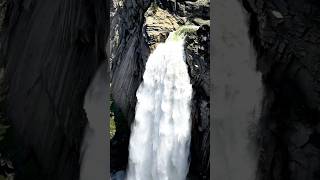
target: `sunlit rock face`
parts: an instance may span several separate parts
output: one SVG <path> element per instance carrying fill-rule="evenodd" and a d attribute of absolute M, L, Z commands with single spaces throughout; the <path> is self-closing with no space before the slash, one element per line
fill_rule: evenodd
<path fill-rule="evenodd" d="M 187 24 L 200 26 L 198 31 L 190 34 L 186 37 L 185 48 L 186 61 L 193 90 L 193 98 L 191 101 L 191 120 L 192 124 L 191 135 L 191 161 L 189 174 L 194 174 L 197 178 L 204 179 L 209 178 L 209 157 L 210 147 L 209 138 L 210 134 L 209 130 L 210 124 L 209 107 L 210 109 L 209 96 L 209 45 L 210 39 L 209 32 L 210 28 L 209 17 L 209 1 L 204 1 L 200 0 L 193 2 L 177 2 L 177 7 L 176 12 L 173 7 L 175 3 L 167 3 L 163 1 L 156 1 L 153 6 L 148 0 L 142 1 L 139 0 L 135 1 L 113 1 L 115 7 L 112 16 L 113 27 L 111 38 L 112 46 L 111 50 L 112 78 L 112 95 L 115 103 L 124 115 L 125 119 L 120 122 L 115 136 L 111 142 L 111 168 L 113 172 L 126 169 L 128 158 L 128 152 L 131 123 L 135 116 L 136 92 L 143 79 L 142 76 L 145 70 L 145 64 L 150 54 L 160 42 L 164 42 L 170 32 L 175 30 L 179 27 Z M 178 9 L 184 5 L 186 13 L 182 13 Z"/>

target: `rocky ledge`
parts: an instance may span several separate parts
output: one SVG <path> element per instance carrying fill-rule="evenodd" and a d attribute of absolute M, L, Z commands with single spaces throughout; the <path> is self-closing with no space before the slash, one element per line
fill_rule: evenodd
<path fill-rule="evenodd" d="M 111 141 L 111 172 L 116 172 L 121 170 L 125 170 L 128 158 L 128 143 L 131 123 L 134 119 L 136 99 L 136 91 L 142 80 L 145 64 L 149 55 L 160 42 L 164 42 L 168 35 L 182 25 L 195 25 L 199 26 L 198 31 L 187 35 L 185 43 L 187 65 L 193 88 L 193 98 L 191 104 L 192 110 L 191 114 L 192 124 L 191 157 L 191 161 L 188 178 L 193 180 L 200 179 L 209 179 L 209 161 L 210 147 L 209 138 L 210 134 L 209 129 L 210 125 L 209 110 L 210 106 L 209 99 L 209 67 L 210 63 L 209 56 L 210 29 L 209 16 L 209 6 L 210 2 L 208 0 L 186 1 L 173 1 L 159 0 L 153 3 L 147 0 L 144 1 L 134 0 L 128 1 L 114 2 L 113 25 L 114 29 L 111 34 L 113 47 L 111 48 L 112 80 L 112 96 L 115 107 L 119 110 L 115 118 L 117 129 L 115 136 Z M 135 19 L 135 21 L 128 21 L 131 19 Z"/>

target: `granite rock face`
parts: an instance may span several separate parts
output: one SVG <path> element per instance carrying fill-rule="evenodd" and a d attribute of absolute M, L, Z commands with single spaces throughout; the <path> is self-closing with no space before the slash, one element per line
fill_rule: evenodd
<path fill-rule="evenodd" d="M 106 59 L 105 48 L 108 23 L 108 14 L 106 1 L 99 0 L 91 1 L 72 1 L 31 0 L 27 1 L 8 1 L 5 21 L 1 35 L 1 44 L 0 65 L 5 68 L 4 81 L 8 89 L 6 93 L 6 114 L 11 124 L 14 136 L 14 155 L 15 179 L 19 179 L 74 180 L 79 179 L 80 165 L 80 152 L 83 135 L 87 120 L 83 105 L 86 90 L 93 76 L 101 63 Z"/>
<path fill-rule="evenodd" d="M 178 15 L 182 17 L 186 17 L 191 20 L 198 19 L 204 21 L 210 20 L 210 14 L 209 16 L 210 6 L 210 1 L 208 0 L 187 0 L 183 1 L 169 0 L 156 0 L 157 4 L 162 8 L 167 10 L 172 13 Z"/>
<path fill-rule="evenodd" d="M 259 125 L 259 130 L 257 136 L 257 140 L 259 151 L 259 156 L 258 173 L 259 179 L 266 180 L 283 180 L 285 179 L 296 180 L 302 179 L 307 180 L 313 180 L 320 179 L 320 150 L 319 139 L 320 135 L 319 110 L 320 96 L 319 91 L 320 87 L 320 83 L 319 79 L 320 75 L 320 45 L 320 5 L 319 1 L 311 0 L 294 0 L 290 1 L 278 0 L 273 0 L 269 1 L 265 0 L 243 0 L 244 5 L 250 14 L 250 34 L 253 40 L 258 56 L 257 62 L 259 71 L 263 72 L 263 81 L 265 88 L 265 96 L 262 115 Z"/>
<path fill-rule="evenodd" d="M 117 171 L 122 169 L 126 169 L 128 158 L 128 148 L 130 133 L 131 122 L 133 121 L 135 113 L 136 98 L 135 94 L 140 84 L 145 67 L 146 62 L 149 54 L 149 49 L 143 37 L 142 27 L 145 19 L 144 14 L 150 4 L 150 0 L 130 0 L 126 1 L 113 1 L 113 7 L 111 15 L 111 30 L 110 34 L 111 54 L 110 60 L 111 70 L 111 96 L 116 110 L 115 114 L 116 130 L 115 136 L 112 138 L 110 146 L 111 151 L 110 154 L 110 164 L 111 172 Z"/>
<path fill-rule="evenodd" d="M 135 1 L 118 1 L 113 3 L 121 3 L 119 4 L 114 4 L 116 7 L 114 14 L 111 21 L 111 30 L 110 34 L 111 54 L 110 62 L 111 66 L 111 76 L 112 96 L 116 105 L 120 108 L 128 122 L 130 124 L 134 117 L 134 111 L 136 100 L 134 95 L 141 81 L 145 63 L 149 54 L 149 50 L 143 38 L 142 27 L 145 19 L 144 17 L 144 13 L 150 5 L 150 1 L 146 0 L 139 0 Z"/>
<path fill-rule="evenodd" d="M 158 43 L 163 42 L 165 41 L 169 34 L 169 32 L 171 32 L 175 30 L 180 26 L 186 22 L 183 18 L 171 14 L 167 11 L 160 8 L 154 3 L 153 2 L 144 15 L 146 19 L 143 27 L 144 33 L 144 37 L 151 51 L 153 51 L 157 45 Z"/>
<path fill-rule="evenodd" d="M 210 116 L 210 78 L 209 73 L 210 59 L 209 55 L 210 33 L 209 26 L 203 24 L 198 30 L 198 31 L 186 37 L 186 58 L 188 66 L 189 74 L 191 79 L 191 83 L 193 87 L 193 96 L 191 104 L 191 118 L 192 122 L 191 147 L 191 162 L 189 170 L 189 175 L 195 179 L 209 179 L 210 177 Z"/>
<path fill-rule="evenodd" d="M 173 3 L 169 1 L 124 1 L 114 2 L 114 11 L 112 23 L 114 28 L 111 34 L 111 40 L 113 47 L 111 47 L 112 81 L 112 97 L 116 106 L 120 109 L 124 117 L 122 122 L 118 122 L 116 135 L 111 141 L 111 171 L 115 172 L 126 168 L 128 157 L 128 145 L 130 134 L 130 127 L 131 123 L 134 119 L 136 99 L 136 91 L 141 82 L 146 62 L 149 55 L 159 42 L 164 42 L 170 32 L 175 30 L 182 25 L 196 25 L 200 26 L 198 31 L 187 36 L 185 45 L 188 68 L 194 93 L 191 106 L 193 111 L 191 112 L 192 124 L 191 161 L 189 175 L 190 179 L 209 179 L 209 150 L 210 146 L 209 139 L 209 129 L 210 125 L 209 118 L 209 43 L 210 39 L 209 34 L 209 1 L 191 1 L 177 2 L 179 8 L 175 8 Z M 126 152 L 121 151 L 124 147 Z"/>

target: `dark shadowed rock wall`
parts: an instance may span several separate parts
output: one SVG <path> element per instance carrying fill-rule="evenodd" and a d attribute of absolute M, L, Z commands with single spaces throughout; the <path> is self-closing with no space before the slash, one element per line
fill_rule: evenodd
<path fill-rule="evenodd" d="M 320 5 L 319 1 L 311 0 L 293 0 L 289 1 L 281 0 L 273 0 L 269 1 L 265 0 L 244 0 L 244 5 L 250 14 L 250 34 L 258 54 L 258 70 L 263 73 L 263 81 L 265 88 L 265 95 L 263 107 L 263 113 L 259 125 L 259 130 L 257 136 L 257 140 L 259 151 L 259 156 L 258 173 L 259 179 L 266 180 L 284 180 L 288 179 L 293 180 L 313 180 L 320 179 L 320 140 L 319 108 L 320 98 L 319 93 L 320 83 L 319 79 L 320 75 L 320 45 Z"/>
<path fill-rule="evenodd" d="M 111 58 L 110 62 L 111 66 L 111 76 L 112 96 L 116 105 L 121 108 L 122 111 L 130 124 L 134 117 L 134 113 L 136 101 L 135 93 L 142 79 L 142 75 L 144 71 L 145 62 L 149 54 L 149 50 L 143 38 L 142 27 L 144 20 L 144 13 L 150 4 L 150 0 L 137 0 L 129 1 L 118 1 L 115 3 L 122 3 L 115 13 L 111 23 L 111 35 L 110 33 L 111 41 Z"/>
<path fill-rule="evenodd" d="M 177 2 L 177 6 L 170 1 L 113 1 L 114 12 L 112 15 L 111 48 L 112 80 L 111 84 L 113 101 L 115 106 L 119 112 L 115 117 L 117 128 L 115 136 L 111 141 L 111 172 L 126 169 L 128 157 L 128 147 L 131 123 L 134 119 L 136 100 L 136 91 L 142 80 L 146 61 L 151 51 L 156 47 L 157 43 L 162 42 L 166 39 L 170 32 L 182 25 L 196 25 L 201 26 L 197 32 L 188 36 L 185 43 L 187 62 L 190 76 L 194 91 L 192 103 L 192 132 L 191 155 L 191 162 L 189 176 L 193 179 L 209 179 L 209 129 L 210 125 L 209 120 L 209 43 L 210 39 L 209 34 L 209 1 L 182 1 Z"/>
<path fill-rule="evenodd" d="M 209 26 L 203 24 L 196 33 L 191 34 L 186 37 L 186 57 L 188 66 L 189 74 L 191 78 L 191 82 L 193 89 L 193 96 L 191 104 L 191 117 L 192 123 L 191 146 L 191 162 L 189 170 L 189 174 L 192 178 L 190 179 L 209 179 L 210 177 L 210 106 L 210 91 L 209 87 L 210 83 L 209 69 L 210 61 L 209 55 L 210 33 Z"/>
<path fill-rule="evenodd" d="M 7 95 L 7 115 L 13 128 L 16 151 L 14 157 L 14 165 L 16 169 L 16 179 L 75 180 L 79 178 L 80 158 L 80 149 L 83 135 L 87 120 L 83 106 L 84 96 L 91 79 L 98 67 L 105 58 L 105 49 L 108 20 L 107 1 L 99 0 L 64 1 L 60 0 L 14 0 L 7 3 L 7 12 L 1 36 L 1 63 L 5 68 L 5 80 L 8 87 Z"/>
<path fill-rule="evenodd" d="M 2 24 L 5 16 L 5 13 L 7 2 L 6 0 L 1 0 L 0 3 L 0 32 L 2 28 Z"/>
<path fill-rule="evenodd" d="M 142 28 L 144 21 L 144 13 L 150 4 L 150 0 L 128 0 L 124 1 L 113 1 L 113 5 L 114 9 L 112 11 L 110 39 L 111 51 L 110 63 L 111 67 L 111 94 L 114 105 L 116 124 L 116 133 L 111 141 L 110 164 L 111 171 L 114 171 L 126 168 L 128 157 L 128 148 L 130 133 L 130 125 L 134 118 L 135 112 L 136 98 L 135 94 L 142 80 L 145 64 L 149 54 L 149 50 L 143 38 Z"/>

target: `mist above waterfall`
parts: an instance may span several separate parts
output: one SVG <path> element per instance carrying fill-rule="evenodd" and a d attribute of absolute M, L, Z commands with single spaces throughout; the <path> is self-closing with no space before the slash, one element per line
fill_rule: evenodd
<path fill-rule="evenodd" d="M 171 34 L 165 43 L 160 43 L 155 50 L 150 56 L 146 64 L 146 69 L 143 76 L 143 81 L 140 85 L 137 91 L 137 102 L 135 120 L 132 126 L 129 148 L 129 165 L 127 175 L 127 180 L 181 180 L 186 179 L 189 166 L 189 154 L 191 126 L 190 115 L 190 103 L 192 95 L 192 88 L 185 61 L 184 42 L 183 38 L 173 39 L 170 38 Z"/>

